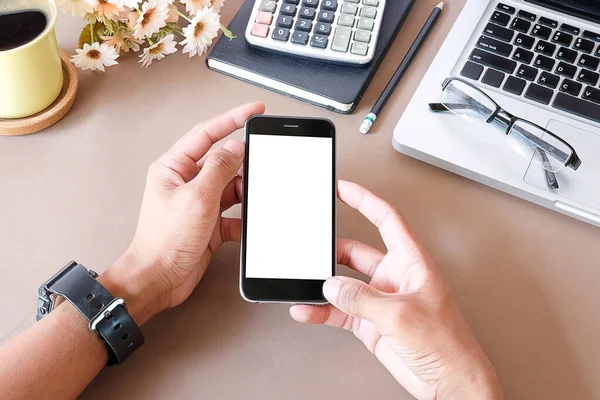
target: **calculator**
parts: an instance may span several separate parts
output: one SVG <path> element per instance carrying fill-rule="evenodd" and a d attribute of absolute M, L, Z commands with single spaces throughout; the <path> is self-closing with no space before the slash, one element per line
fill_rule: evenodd
<path fill-rule="evenodd" d="M 360 65 L 368 63 L 373 59 L 385 6 L 385 0 L 256 0 L 245 33 L 246 40 L 252 46 L 302 57 L 307 57 L 325 61 Z"/>

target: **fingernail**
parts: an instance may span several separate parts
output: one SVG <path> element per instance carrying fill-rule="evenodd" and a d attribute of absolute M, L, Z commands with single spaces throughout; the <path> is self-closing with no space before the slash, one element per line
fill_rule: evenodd
<path fill-rule="evenodd" d="M 241 158 L 244 156 L 245 148 L 244 150 L 244 145 L 240 142 L 236 140 L 230 140 L 224 144 L 222 148 L 232 153 Z"/>
<path fill-rule="evenodd" d="M 337 299 L 338 294 L 342 287 L 343 281 L 335 277 L 333 277 L 326 280 L 323 286 L 323 293 L 325 297 L 328 301 L 333 302 Z"/>

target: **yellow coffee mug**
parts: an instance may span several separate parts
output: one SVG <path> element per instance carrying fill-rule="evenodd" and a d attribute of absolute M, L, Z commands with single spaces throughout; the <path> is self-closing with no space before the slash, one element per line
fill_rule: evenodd
<path fill-rule="evenodd" d="M 63 84 L 63 71 L 55 33 L 55 27 L 58 13 L 56 5 L 53 0 L 0 0 L 0 14 L 9 14 L 24 11 L 40 10 L 46 15 L 46 26 L 40 35 L 31 41 L 19 47 L 10 50 L 0 51 L 0 118 L 8 119 L 25 117 L 38 113 L 52 104 L 60 94 Z"/>

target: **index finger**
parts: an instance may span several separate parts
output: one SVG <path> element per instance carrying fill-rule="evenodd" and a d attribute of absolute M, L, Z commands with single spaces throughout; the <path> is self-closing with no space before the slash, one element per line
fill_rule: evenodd
<path fill-rule="evenodd" d="M 265 105 L 261 102 L 255 102 L 242 105 L 196 126 L 172 146 L 166 155 L 176 159 L 186 157 L 196 163 L 203 157 L 214 144 L 235 131 L 243 127 L 246 121 L 251 115 L 264 113 Z"/>
<path fill-rule="evenodd" d="M 338 184 L 338 196 L 341 201 L 360 212 L 372 223 L 377 227 L 388 250 L 391 250 L 398 246 L 410 248 L 414 248 L 415 241 L 404 220 L 397 209 L 365 188 L 357 184 L 339 179 Z"/>

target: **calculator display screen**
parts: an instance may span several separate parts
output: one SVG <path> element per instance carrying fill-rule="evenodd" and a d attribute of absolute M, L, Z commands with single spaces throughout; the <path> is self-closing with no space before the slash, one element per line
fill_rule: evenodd
<path fill-rule="evenodd" d="M 332 275 L 334 203 L 333 138 L 328 137 L 291 136 L 267 134 L 250 134 L 248 146 L 247 194 L 246 213 L 246 278 L 324 280 Z"/>

